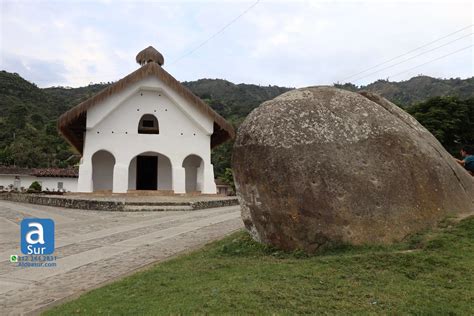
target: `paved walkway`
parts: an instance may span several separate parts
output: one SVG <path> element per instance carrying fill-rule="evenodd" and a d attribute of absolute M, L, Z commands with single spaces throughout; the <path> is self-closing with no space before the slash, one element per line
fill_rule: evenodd
<path fill-rule="evenodd" d="M 238 206 L 225 207 L 194 211 L 140 212 L 120 212 L 88 211 L 0 201 L 0 315 L 14 315 L 33 312 L 54 302 L 85 291 L 108 281 L 113 280 L 151 263 L 162 260 L 183 251 L 195 248 L 243 227 Z M 55 254 L 58 258 L 56 267 L 23 268 L 9 262 L 9 256 L 14 254 L 21 255 L 19 240 L 19 222 L 25 217 L 52 218 L 56 224 Z"/>

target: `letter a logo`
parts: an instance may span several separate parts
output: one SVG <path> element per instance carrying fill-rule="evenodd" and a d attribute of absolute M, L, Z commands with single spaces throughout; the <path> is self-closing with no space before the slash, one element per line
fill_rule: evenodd
<path fill-rule="evenodd" d="M 36 228 L 36 230 L 30 230 L 26 235 L 26 242 L 29 244 L 38 244 L 36 243 L 44 244 L 44 232 L 43 227 L 40 223 L 32 222 L 27 224 L 29 228 Z M 36 235 L 36 240 L 31 237 L 33 236 Z"/>
<path fill-rule="evenodd" d="M 37 255 L 52 254 L 54 251 L 55 242 L 54 241 L 54 221 L 50 219 L 26 218 L 21 221 L 21 250 L 23 254 L 33 255 Z"/>

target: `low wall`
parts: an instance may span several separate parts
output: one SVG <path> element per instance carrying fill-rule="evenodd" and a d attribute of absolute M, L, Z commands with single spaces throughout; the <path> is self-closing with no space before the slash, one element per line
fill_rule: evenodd
<path fill-rule="evenodd" d="M 123 211 L 124 207 L 124 203 L 122 202 L 81 199 L 77 199 L 60 196 L 52 196 L 36 194 L 5 193 L 0 193 L 0 199 L 16 202 L 27 203 L 51 206 L 69 208 L 91 210 L 119 211 Z"/>
<path fill-rule="evenodd" d="M 231 199 L 225 199 L 215 200 L 203 201 L 191 202 L 191 206 L 195 209 L 200 209 L 211 208 L 229 206 L 239 205 L 238 199 L 237 198 L 233 198 Z"/>
<path fill-rule="evenodd" d="M 160 206 L 175 206 L 182 205 L 191 206 L 193 210 L 238 205 L 238 198 L 209 200 L 205 201 L 173 202 L 133 202 L 113 201 L 75 198 L 64 196 L 56 196 L 37 194 L 24 194 L 7 192 L 9 193 L 0 193 L 0 200 L 4 200 L 16 202 L 27 203 L 59 207 L 89 210 L 118 211 L 125 211 L 126 205 L 139 205 L 156 206 L 156 209 L 148 208 L 148 210 L 153 211 L 153 210 L 160 211 Z"/>

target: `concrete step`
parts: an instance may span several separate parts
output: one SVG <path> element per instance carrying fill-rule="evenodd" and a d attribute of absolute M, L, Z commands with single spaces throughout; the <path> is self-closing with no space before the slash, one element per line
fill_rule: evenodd
<path fill-rule="evenodd" d="M 193 210 L 192 206 L 188 205 L 125 205 L 123 211 L 137 212 L 138 211 L 189 211 Z"/>

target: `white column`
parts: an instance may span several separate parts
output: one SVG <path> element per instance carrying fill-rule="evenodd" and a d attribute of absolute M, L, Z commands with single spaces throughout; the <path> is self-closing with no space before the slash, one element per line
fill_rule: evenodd
<path fill-rule="evenodd" d="M 128 187 L 128 165 L 126 164 L 118 163 L 116 162 L 114 167 L 113 178 L 113 193 L 127 193 Z"/>
<path fill-rule="evenodd" d="M 77 188 L 77 192 L 83 192 L 88 193 L 93 192 L 93 182 L 92 178 L 93 174 L 92 165 L 90 158 L 88 159 L 83 159 L 82 162 L 79 167 L 79 174 Z"/>
<path fill-rule="evenodd" d="M 211 164 L 204 164 L 203 177 L 202 189 L 201 193 L 206 194 L 216 194 L 217 190 L 214 178 L 214 172 L 213 165 Z"/>
<path fill-rule="evenodd" d="M 173 189 L 175 194 L 181 194 L 186 193 L 185 186 L 185 169 L 182 167 L 177 167 L 172 169 L 172 181 Z"/>

